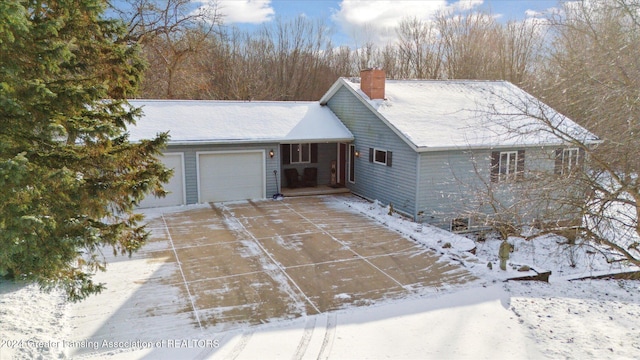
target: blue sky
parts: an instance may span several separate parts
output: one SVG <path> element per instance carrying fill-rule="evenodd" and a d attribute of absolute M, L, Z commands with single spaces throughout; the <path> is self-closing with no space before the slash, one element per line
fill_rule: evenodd
<path fill-rule="evenodd" d="M 245 29 L 267 24 L 277 18 L 290 19 L 300 15 L 325 20 L 335 30 L 334 42 L 338 45 L 347 45 L 352 46 L 367 40 L 373 40 L 377 42 L 384 42 L 385 33 L 404 18 L 414 16 L 425 20 L 433 17 L 436 12 L 449 9 L 474 9 L 489 10 L 501 20 L 523 20 L 545 11 L 550 8 L 558 6 L 558 1 L 538 0 L 521 1 L 513 0 L 393 0 L 382 1 L 340 0 L 219 0 L 219 11 L 224 14 L 224 22 L 228 25 L 235 25 Z"/>

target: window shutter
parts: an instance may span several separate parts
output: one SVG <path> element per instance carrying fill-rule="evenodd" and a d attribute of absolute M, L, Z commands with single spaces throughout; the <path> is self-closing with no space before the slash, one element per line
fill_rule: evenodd
<path fill-rule="evenodd" d="M 291 145 L 289 144 L 283 144 L 282 146 L 281 144 L 282 163 L 285 165 L 290 164 L 290 159 Z"/>
<path fill-rule="evenodd" d="M 310 163 L 317 163 L 318 161 L 318 144 L 316 143 L 312 143 L 311 145 L 310 143 L 311 159 Z"/>
<path fill-rule="evenodd" d="M 563 150 L 564 149 L 560 148 L 555 150 L 555 155 L 554 174 L 557 175 L 561 175 L 562 173 L 563 159 Z"/>
<path fill-rule="evenodd" d="M 500 152 L 496 151 L 492 151 L 494 152 L 491 152 L 491 159 L 490 178 L 491 182 L 497 182 L 499 178 L 499 170 Z"/>
<path fill-rule="evenodd" d="M 523 180 L 524 178 L 525 164 L 525 150 L 518 150 L 517 155 L 516 181 L 517 180 Z"/>
<path fill-rule="evenodd" d="M 373 148 L 369 148 L 369 162 L 373 162 L 374 158 L 374 150 Z"/>
<path fill-rule="evenodd" d="M 579 171 L 583 171 L 584 170 L 585 156 L 586 154 L 584 149 L 583 148 L 579 148 L 578 155 L 578 161 Z"/>
<path fill-rule="evenodd" d="M 387 151 L 386 156 L 386 165 L 389 167 L 393 166 L 392 165 L 392 153 L 391 151 Z"/>

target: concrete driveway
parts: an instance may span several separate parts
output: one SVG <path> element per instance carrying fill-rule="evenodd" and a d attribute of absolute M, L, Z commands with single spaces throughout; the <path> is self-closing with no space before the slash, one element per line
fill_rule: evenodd
<path fill-rule="evenodd" d="M 167 213 L 150 224 L 152 236 L 146 252 L 148 256 L 176 263 L 179 270 L 162 282 L 179 287 L 188 301 L 182 311 L 191 312 L 201 328 L 212 326 L 226 330 L 249 324 L 255 324 L 321 313 L 346 307 L 366 305 L 386 299 L 398 298 L 450 284 L 466 282 L 473 277 L 467 272 L 449 263 L 440 262 L 434 253 L 362 215 L 339 205 L 339 197 L 303 197 L 283 200 L 219 204 L 177 213 Z"/>

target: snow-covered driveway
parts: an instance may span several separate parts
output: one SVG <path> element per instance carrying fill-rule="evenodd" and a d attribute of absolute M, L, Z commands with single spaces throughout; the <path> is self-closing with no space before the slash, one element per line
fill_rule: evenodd
<path fill-rule="evenodd" d="M 154 239 L 132 258 L 109 256 L 108 271 L 97 275 L 95 280 L 107 283 L 106 291 L 79 304 L 66 304 L 61 292 L 41 293 L 34 287 L 0 280 L 0 359 L 103 359 L 351 359 L 355 358 L 430 359 L 511 359 L 574 358 L 639 359 L 640 347 L 637 335 L 640 309 L 638 281 L 567 281 L 567 279 L 620 268 L 583 251 L 586 260 L 573 267 L 553 237 L 538 238 L 534 243 L 511 238 L 517 246 L 507 272 L 487 268 L 487 262 L 495 263 L 500 240 L 491 239 L 479 244 L 435 228 L 421 227 L 396 215 L 389 217 L 387 208 L 352 197 L 324 197 L 314 211 L 312 198 L 273 202 L 230 204 L 213 208 L 207 205 L 148 210 Z M 418 268 L 410 269 L 412 261 L 397 264 L 409 267 L 406 276 L 373 260 L 386 257 L 374 255 L 376 248 L 391 246 L 383 234 L 393 229 L 437 252 L 440 265 L 452 267 L 454 275 L 466 274 L 457 265 L 461 265 L 481 280 L 458 284 L 430 284 Z M 339 268 L 336 285 L 321 277 L 308 280 L 315 286 L 300 285 L 295 269 L 342 263 L 367 264 L 366 260 L 403 286 L 401 291 L 386 293 L 369 278 L 370 292 L 355 293 L 361 279 L 349 273 L 349 268 Z M 554 271 L 550 283 L 501 281 L 519 274 L 516 267 L 523 264 Z M 280 211 L 312 220 L 316 230 L 301 233 L 295 222 L 273 219 L 275 227 L 262 226 L 265 219 Z M 316 261 L 318 255 L 333 257 L 329 241 L 305 242 L 306 237 L 315 239 L 329 233 L 341 241 L 338 254 L 350 249 L 355 251 L 350 258 Z M 242 293 L 239 279 L 249 278 L 263 272 L 265 281 L 251 282 Z M 215 289 L 211 273 L 239 273 L 217 277 L 225 286 Z M 413 247 L 401 247 L 387 260 L 400 259 Z M 430 252 L 416 251 L 411 258 L 430 259 Z M 220 308 L 202 306 L 213 299 L 221 302 Z M 371 247 L 356 243 L 364 235 Z M 477 245 L 476 257 L 464 250 Z M 313 307 L 332 309 L 314 315 Z M 190 244 L 180 242 L 185 233 L 191 237 Z M 285 294 L 284 299 L 270 298 L 268 294 Z M 372 218 L 381 227 L 366 227 Z M 220 244 L 209 244 L 213 233 Z M 414 245 L 410 240 L 395 243 Z M 289 304 L 278 309 L 277 303 Z M 194 275 L 210 274 L 199 279 Z M 356 294 L 366 301 L 357 301 Z"/>
<path fill-rule="evenodd" d="M 476 278 L 460 266 L 439 259 L 433 251 L 358 213 L 336 208 L 327 197 L 289 198 L 283 201 L 264 201 L 217 204 L 178 212 L 163 212 L 151 218 L 149 226 L 152 234 L 149 244 L 131 259 L 114 258 L 109 270 L 108 291 L 81 304 L 74 320 L 83 323 L 72 337 L 101 343 L 105 340 L 125 342 L 133 338 L 145 341 L 158 341 L 166 338 L 165 334 L 188 331 L 218 333 L 276 321 L 315 315 L 356 306 L 361 306 L 428 293 L 436 293 L 439 288 L 465 283 Z M 112 313 L 98 319 L 88 314 L 108 308 L 99 302 L 109 302 Z M 92 349 L 80 349 L 80 354 Z"/>

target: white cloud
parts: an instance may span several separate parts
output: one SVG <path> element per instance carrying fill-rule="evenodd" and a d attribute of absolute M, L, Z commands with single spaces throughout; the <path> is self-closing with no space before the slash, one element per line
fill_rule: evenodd
<path fill-rule="evenodd" d="M 543 13 L 533 10 L 529 9 L 525 11 L 525 15 L 528 17 L 539 17 L 543 15 Z"/>
<path fill-rule="evenodd" d="M 342 29 L 345 33 L 353 37 L 361 43 L 371 41 L 382 45 L 394 37 L 394 29 L 403 18 L 414 17 L 424 20 L 433 19 L 434 15 L 441 11 L 454 10 L 468 10 L 482 4 L 483 0 L 461 0 L 451 4 L 444 0 L 411 0 L 376 1 L 341 0 L 340 9 L 333 14 L 332 18 Z"/>
<path fill-rule="evenodd" d="M 275 10 L 271 6 L 271 0 L 217 0 L 218 12 L 223 15 L 223 22 L 226 24 L 241 23 L 258 24 L 272 20 L 275 14 Z M 215 3 L 215 0 L 211 0 L 211 3 Z"/>
<path fill-rule="evenodd" d="M 483 5 L 484 1 L 485 0 L 460 0 L 448 6 L 450 9 L 460 11 L 464 11 L 471 10 L 477 6 Z"/>

